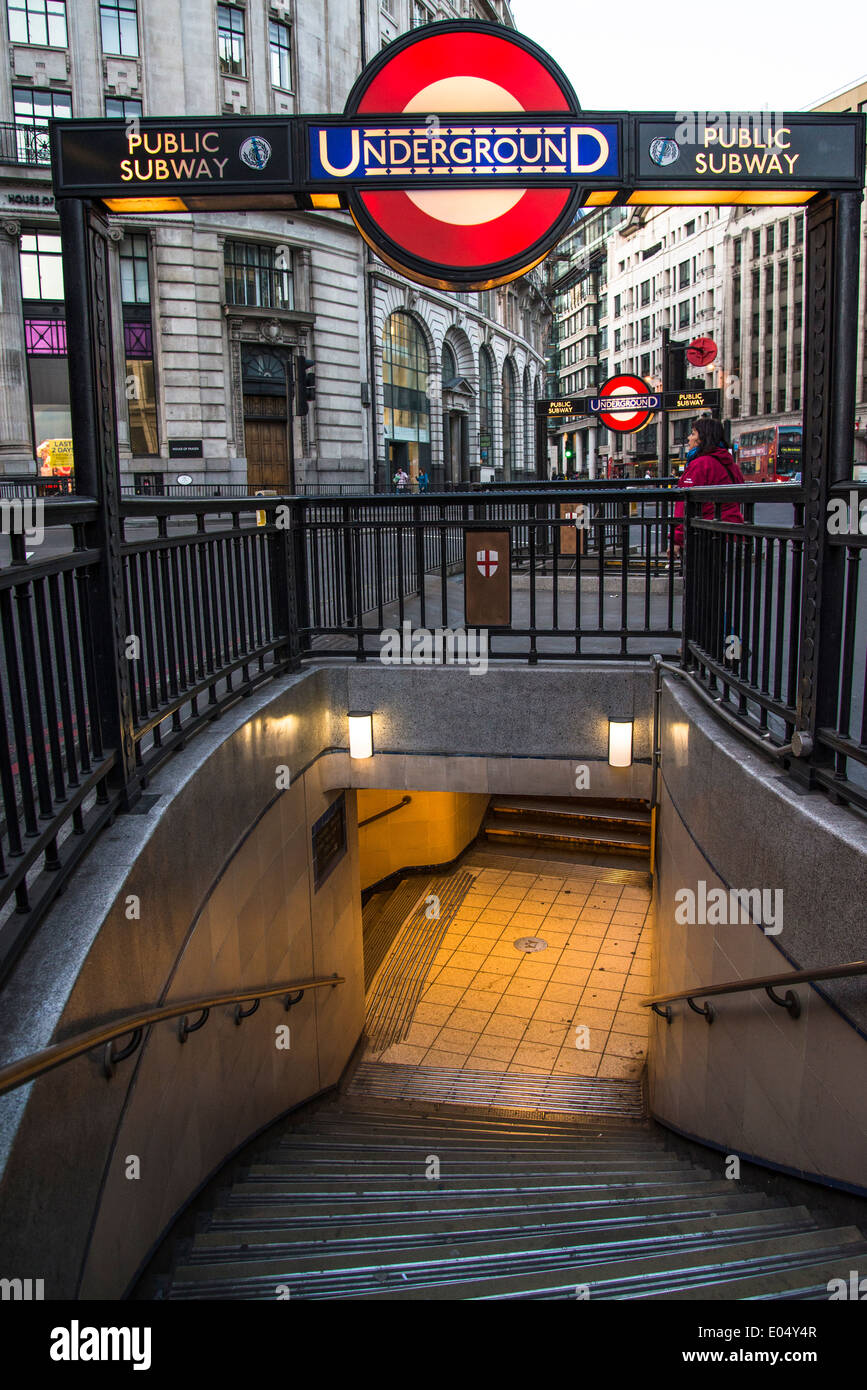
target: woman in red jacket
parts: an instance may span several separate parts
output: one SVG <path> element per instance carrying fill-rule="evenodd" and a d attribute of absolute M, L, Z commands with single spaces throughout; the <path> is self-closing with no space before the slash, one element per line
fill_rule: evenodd
<path fill-rule="evenodd" d="M 745 480 L 725 442 L 724 430 L 719 420 L 703 417 L 696 420 L 687 441 L 692 459 L 678 482 L 679 487 L 737 484 L 744 484 Z M 744 518 L 736 503 L 726 503 L 721 506 L 720 520 L 743 523 Z M 673 542 L 676 551 L 683 546 L 684 530 L 682 523 L 675 528 Z M 712 520 L 715 506 L 709 502 L 702 505 L 702 517 Z M 683 518 L 685 504 L 680 500 L 674 507 L 674 518 Z"/>

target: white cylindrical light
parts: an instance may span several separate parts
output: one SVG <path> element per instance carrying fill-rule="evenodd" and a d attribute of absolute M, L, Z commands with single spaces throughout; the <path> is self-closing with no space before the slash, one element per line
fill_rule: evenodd
<path fill-rule="evenodd" d="M 609 719 L 608 758 L 609 765 L 613 767 L 631 767 L 633 752 L 633 720 L 613 720 Z"/>
<path fill-rule="evenodd" d="M 348 715 L 349 731 L 349 746 L 350 756 L 354 759 L 366 759 L 373 756 L 373 743 L 372 714 L 368 712 L 349 711 Z"/>

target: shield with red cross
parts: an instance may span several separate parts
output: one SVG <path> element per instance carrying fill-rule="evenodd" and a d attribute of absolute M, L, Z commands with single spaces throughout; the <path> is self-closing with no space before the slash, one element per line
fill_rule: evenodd
<path fill-rule="evenodd" d="M 476 552 L 476 562 L 479 573 L 486 578 L 492 578 L 497 571 L 499 558 L 497 550 L 480 550 Z"/>

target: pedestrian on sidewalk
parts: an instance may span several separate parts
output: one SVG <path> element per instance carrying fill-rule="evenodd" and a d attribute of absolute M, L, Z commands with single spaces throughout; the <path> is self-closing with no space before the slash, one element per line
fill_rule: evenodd
<path fill-rule="evenodd" d="M 679 489 L 694 486 L 716 486 L 730 484 L 744 484 L 745 480 L 728 447 L 721 421 L 708 417 L 701 417 L 695 421 L 688 438 L 687 466 L 677 483 Z M 743 523 L 744 518 L 736 503 L 725 503 L 721 510 L 721 520 Z M 673 541 L 675 551 L 681 550 L 684 542 L 684 529 L 682 524 L 675 526 Z M 713 519 L 714 503 L 707 502 L 702 505 L 702 516 L 707 519 Z M 684 518 L 685 501 L 675 503 L 674 516 L 676 520 Z"/>
<path fill-rule="evenodd" d="M 730 451 L 721 421 L 708 417 L 701 417 L 696 420 L 688 437 L 687 466 L 677 483 L 677 487 L 743 485 L 746 481 Z M 672 563 L 682 558 L 685 501 L 678 501 L 674 508 L 674 519 L 680 523 L 675 526 L 672 542 Z M 736 502 L 726 502 L 720 507 L 720 521 L 743 524 L 745 518 Z M 724 612 L 724 587 L 720 588 L 719 600 L 723 645 L 726 638 L 730 615 Z M 702 518 L 710 520 L 714 519 L 714 503 L 705 501 L 702 505 Z M 717 571 L 720 585 L 725 586 L 725 577 L 720 552 L 709 552 L 718 555 L 720 563 L 711 567 Z M 712 653 L 719 660 L 725 659 L 721 651 Z M 716 638 L 711 638 L 712 645 L 716 646 Z"/>

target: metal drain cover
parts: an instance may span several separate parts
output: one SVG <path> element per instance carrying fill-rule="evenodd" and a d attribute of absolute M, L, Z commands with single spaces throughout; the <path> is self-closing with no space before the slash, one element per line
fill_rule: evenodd
<path fill-rule="evenodd" d="M 536 937 L 524 937 L 515 940 L 514 945 L 517 950 L 527 953 L 538 952 L 547 949 L 548 943 L 543 939 Z"/>

